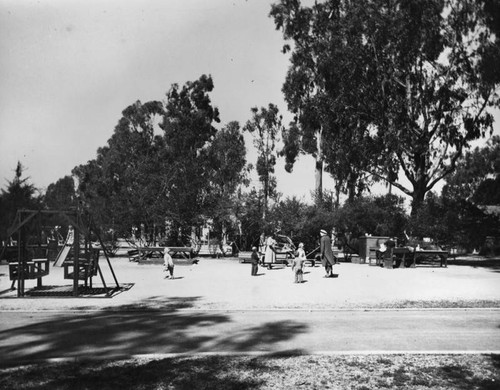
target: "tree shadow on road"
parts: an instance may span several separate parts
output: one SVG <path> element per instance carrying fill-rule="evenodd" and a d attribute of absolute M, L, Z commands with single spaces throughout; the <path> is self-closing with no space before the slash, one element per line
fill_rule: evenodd
<path fill-rule="evenodd" d="M 182 298 L 172 298 L 160 309 L 151 309 L 144 305 L 126 305 L 107 310 L 78 313 L 36 312 L 32 317 L 33 323 L 8 328 L 0 333 L 0 355 L 5 366 L 62 357 L 78 359 L 108 359 L 125 358 L 135 355 L 182 353 L 193 353 L 210 351 L 243 352 L 253 350 L 271 350 L 276 343 L 292 339 L 297 335 L 307 330 L 307 325 L 294 321 L 283 321 L 269 322 L 261 326 L 238 327 L 236 331 L 227 332 L 222 325 L 233 322 L 230 313 L 206 312 L 195 310 L 180 310 L 192 308 L 198 297 Z M 156 301 L 158 297 L 151 297 L 152 301 Z"/>

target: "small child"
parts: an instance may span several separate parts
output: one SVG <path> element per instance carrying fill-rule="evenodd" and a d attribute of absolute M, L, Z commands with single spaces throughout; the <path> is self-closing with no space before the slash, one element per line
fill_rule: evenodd
<path fill-rule="evenodd" d="M 306 260 L 306 256 L 303 243 L 300 243 L 297 252 L 297 256 L 293 259 L 292 266 L 292 270 L 294 271 L 295 279 L 295 283 L 302 283 L 303 281 L 303 270 L 304 264 Z"/>
<path fill-rule="evenodd" d="M 251 271 L 251 275 L 253 276 L 257 276 L 259 259 L 259 255 L 257 251 L 257 247 L 253 246 L 255 247 L 252 247 L 251 261 L 252 266 Z"/>
<path fill-rule="evenodd" d="M 169 272 L 169 276 L 168 274 L 164 277 L 174 279 L 174 265 L 173 260 L 170 254 L 169 253 L 169 248 L 165 246 L 164 253 L 164 272 Z"/>

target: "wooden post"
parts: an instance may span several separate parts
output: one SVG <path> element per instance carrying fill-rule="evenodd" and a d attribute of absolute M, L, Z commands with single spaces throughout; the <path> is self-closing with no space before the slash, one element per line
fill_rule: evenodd
<path fill-rule="evenodd" d="M 17 296 L 21 298 L 24 294 L 24 274 L 23 269 L 24 264 L 22 260 L 21 252 L 21 229 L 23 228 L 19 228 L 17 236 L 18 236 L 17 242 L 18 250 L 18 270 L 17 274 L 18 280 Z M 18 220 L 18 223 L 20 226 L 21 222 L 21 213 L 18 211 L 16 216 Z"/>
<path fill-rule="evenodd" d="M 73 227 L 74 235 L 73 247 L 74 253 L 74 263 L 73 286 L 73 296 L 77 297 L 79 293 L 78 289 L 79 279 L 79 264 L 80 242 L 79 236 L 80 234 L 79 229 L 79 225 Z M 77 223 L 79 224 L 78 214 L 76 215 Z"/>

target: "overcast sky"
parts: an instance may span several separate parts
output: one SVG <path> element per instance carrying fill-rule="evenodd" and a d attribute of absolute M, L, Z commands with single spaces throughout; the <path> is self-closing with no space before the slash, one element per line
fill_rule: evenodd
<path fill-rule="evenodd" d="M 12 179 L 17 161 L 21 162 L 34 185 L 42 189 L 71 172 L 72 168 L 96 157 L 97 148 L 105 145 L 111 136 L 124 108 L 136 101 L 162 100 L 172 84 L 196 80 L 203 74 L 212 74 L 215 86 L 211 99 L 220 110 L 222 125 L 236 119 L 242 126 L 250 117 L 250 108 L 275 103 L 285 115 L 286 123 L 289 119 L 281 91 L 288 65 L 288 57 L 281 53 L 282 36 L 268 16 L 273 1 L 265 0 L 51 0 L 30 1 L 23 0 L 0 0 L 0 190 Z M 286 195 L 294 195 L 307 200 L 314 187 L 314 163 L 310 157 L 302 157 L 291 175 L 283 171 L 281 160 L 277 171 L 278 189 Z M 325 178 L 326 190 L 332 182 Z"/>

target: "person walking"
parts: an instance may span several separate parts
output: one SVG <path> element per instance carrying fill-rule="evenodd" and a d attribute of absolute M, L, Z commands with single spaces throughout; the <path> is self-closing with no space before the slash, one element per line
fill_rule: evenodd
<path fill-rule="evenodd" d="M 257 249 L 258 248 L 254 246 L 253 248 L 252 246 L 251 262 L 252 266 L 251 271 L 251 275 L 253 276 L 257 276 L 258 269 L 259 257 Z"/>
<path fill-rule="evenodd" d="M 320 254 L 323 267 L 324 266 L 326 274 L 325 277 L 333 277 L 333 267 L 335 260 L 331 246 L 331 240 L 326 231 L 327 230 L 321 229 L 320 232 L 321 237 L 320 242 Z"/>
<path fill-rule="evenodd" d="M 170 254 L 169 253 L 169 248 L 165 246 L 164 251 L 164 272 L 170 272 L 163 278 L 167 278 L 174 279 L 174 265 L 173 260 Z"/>
<path fill-rule="evenodd" d="M 294 277 L 295 275 L 294 282 L 297 283 L 302 283 L 303 281 L 303 270 L 304 264 L 306 260 L 306 256 L 303 243 L 300 243 L 297 252 L 297 256 L 293 259 L 292 264 L 292 269 L 294 272 Z"/>

